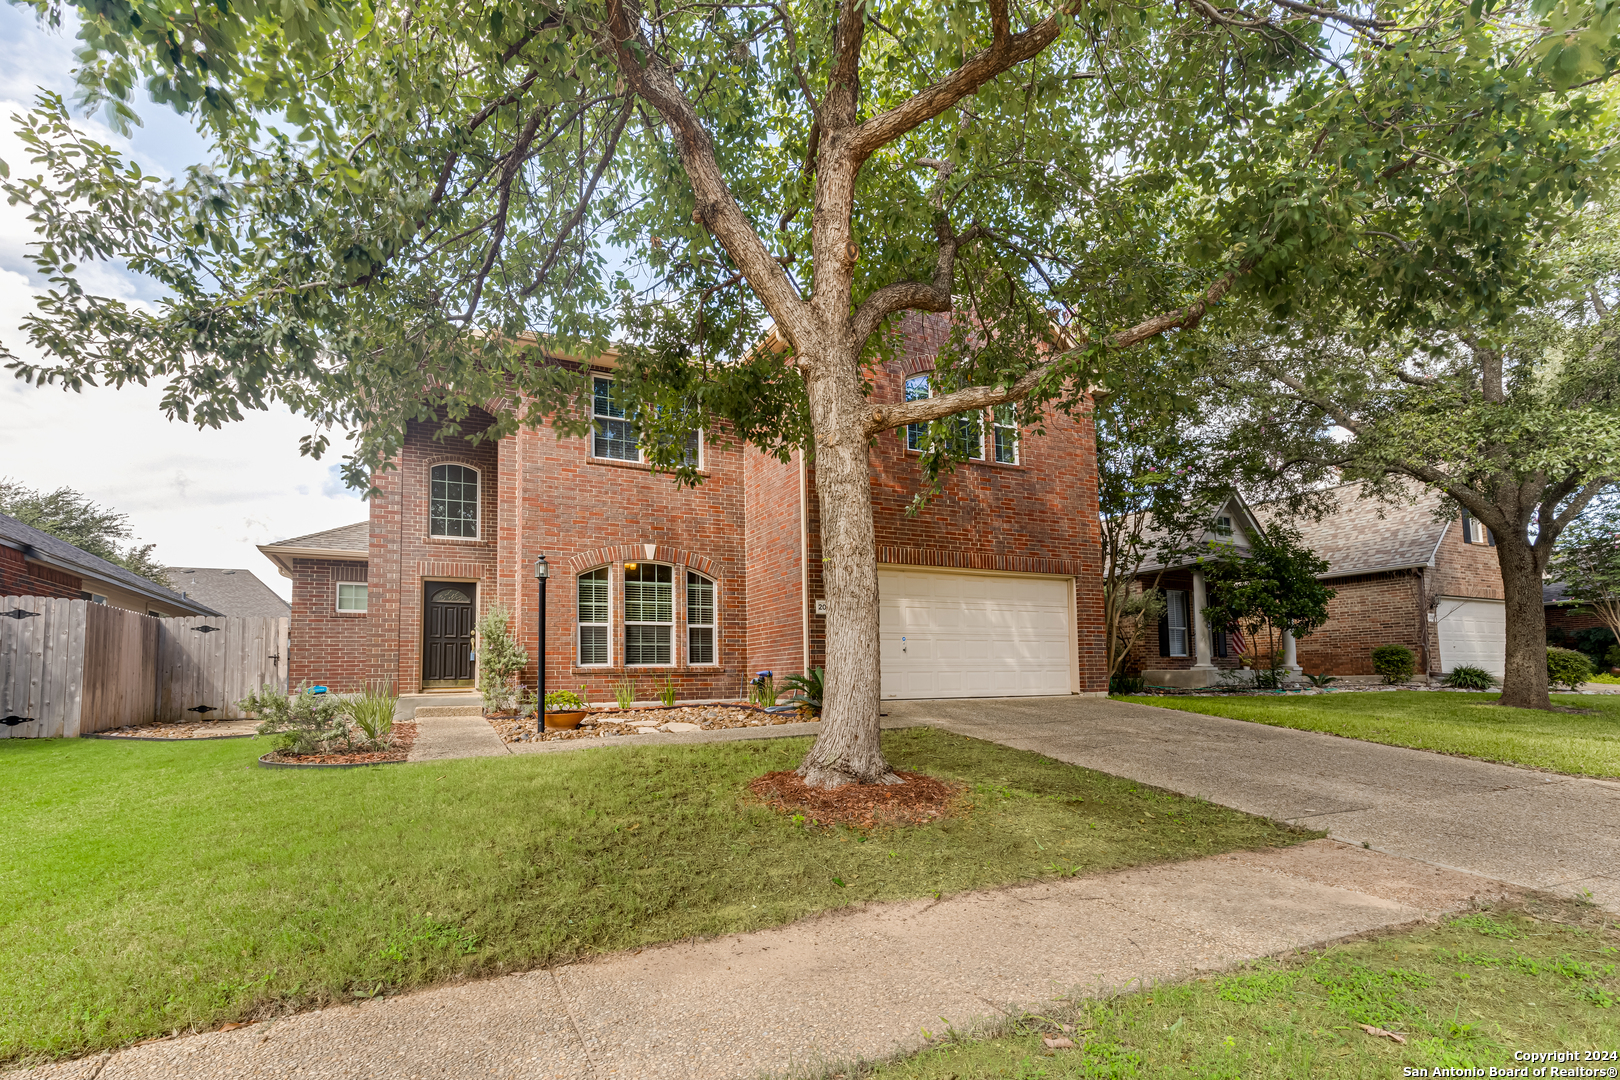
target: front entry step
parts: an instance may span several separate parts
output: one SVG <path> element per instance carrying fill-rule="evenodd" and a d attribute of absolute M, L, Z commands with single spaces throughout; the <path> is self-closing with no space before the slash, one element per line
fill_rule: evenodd
<path fill-rule="evenodd" d="M 432 693 L 428 694 L 406 694 L 399 697 L 395 720 L 406 720 L 421 716 L 480 716 L 482 712 L 482 697 L 475 693 L 457 694 Z"/>
<path fill-rule="evenodd" d="M 413 713 L 413 719 L 453 717 L 482 717 L 482 705 L 428 705 L 417 707 Z"/>

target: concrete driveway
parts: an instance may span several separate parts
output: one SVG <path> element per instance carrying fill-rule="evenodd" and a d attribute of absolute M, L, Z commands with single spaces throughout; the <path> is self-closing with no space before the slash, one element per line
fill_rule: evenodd
<path fill-rule="evenodd" d="M 1430 864 L 1569 896 L 1584 896 L 1620 912 L 1620 783 L 1571 777 L 1314 733 L 1097 698 L 1077 697 L 886 702 L 887 726 L 922 723 L 1005 744 L 1265 816 L 1327 831 L 1334 838 Z"/>

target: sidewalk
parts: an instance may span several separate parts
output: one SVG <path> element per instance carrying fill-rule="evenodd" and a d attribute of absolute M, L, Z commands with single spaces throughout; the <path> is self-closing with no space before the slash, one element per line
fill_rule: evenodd
<path fill-rule="evenodd" d="M 865 906 L 772 930 L 692 944 L 681 944 L 305 1014 L 231 1031 L 157 1041 L 112 1054 L 19 1074 L 39 1080 L 146 1080 L 152 1078 L 359 1080 L 496 1077 L 745 1080 L 798 1065 L 876 1056 L 921 1046 L 925 1032 L 965 1026 L 1004 1009 L 1034 1006 L 1058 996 L 1154 983 L 1469 906 L 1516 891 L 1497 883 L 1326 840 L 1289 848 L 1237 854 L 927 901 Z"/>

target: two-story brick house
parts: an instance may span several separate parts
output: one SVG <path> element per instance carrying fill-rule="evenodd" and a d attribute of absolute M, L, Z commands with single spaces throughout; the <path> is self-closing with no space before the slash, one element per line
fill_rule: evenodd
<path fill-rule="evenodd" d="M 819 514 L 814 463 L 797 454 L 786 463 L 702 432 L 692 442 L 705 482 L 684 490 L 642 462 L 634 425 L 615 401 L 611 359 L 592 364 L 595 431 L 589 438 L 562 438 L 545 426 L 487 442 L 433 441 L 431 426 L 410 425 L 398 461 L 379 478 L 367 522 L 260 547 L 293 585 L 291 679 L 347 689 L 388 677 L 403 692 L 470 689 L 474 682 L 472 629 L 489 603 L 505 605 L 531 658 L 537 645 L 535 557 L 547 559 L 547 687 L 584 688 L 590 701 L 609 700 L 616 684 L 631 680 L 641 701 L 672 682 L 679 700 L 736 698 L 756 671 L 801 672 L 822 663 L 826 610 L 819 551 Z M 963 422 L 975 454 L 919 514 L 905 513 L 922 482 L 914 433 L 902 429 L 877 438 L 871 457 L 880 579 L 883 693 L 887 698 L 1103 693 L 1095 444 L 1089 416 L 1045 415 L 1043 435 L 1005 409 Z M 874 401 L 928 394 L 928 374 L 948 329 L 942 317 L 909 318 L 903 354 L 874 371 Z"/>
<path fill-rule="evenodd" d="M 1320 580 L 1336 590 L 1325 626 L 1298 642 L 1284 640 L 1284 664 L 1293 670 L 1347 677 L 1373 677 L 1371 650 L 1382 644 L 1403 644 L 1415 653 L 1418 675 L 1439 676 L 1464 663 L 1502 674 L 1505 660 L 1505 604 L 1499 564 L 1489 531 L 1465 514 L 1447 521 L 1435 518 L 1442 497 L 1430 490 L 1414 488 L 1412 501 L 1396 504 L 1361 497 L 1360 485 L 1350 484 L 1330 491 L 1337 509 L 1316 521 L 1297 522 L 1304 544 L 1330 564 Z M 1240 665 L 1226 635 L 1203 623 L 1204 582 L 1195 564 L 1189 560 L 1167 567 L 1147 566 L 1140 581 L 1165 589 L 1168 611 L 1156 633 L 1149 631 L 1126 661 L 1126 671 L 1140 674 L 1149 685 L 1192 687 L 1218 684 L 1222 673 Z M 1247 537 L 1270 517 L 1264 505 L 1252 508 L 1233 498 L 1214 515 L 1218 525 L 1204 538 L 1246 545 Z"/>

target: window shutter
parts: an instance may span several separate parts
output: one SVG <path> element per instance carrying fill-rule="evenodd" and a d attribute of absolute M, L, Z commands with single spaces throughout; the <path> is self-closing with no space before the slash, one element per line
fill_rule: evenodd
<path fill-rule="evenodd" d="M 1463 541 L 1470 544 L 1475 542 L 1473 532 L 1473 523 L 1471 517 L 1465 509 L 1461 514 Z"/>
<path fill-rule="evenodd" d="M 1228 642 L 1227 635 L 1224 630 L 1211 628 L 1211 634 L 1213 655 L 1218 658 L 1228 658 Z"/>
<path fill-rule="evenodd" d="M 1170 653 L 1168 612 L 1159 621 L 1158 627 L 1159 647 L 1159 656 L 1168 657 Z"/>

